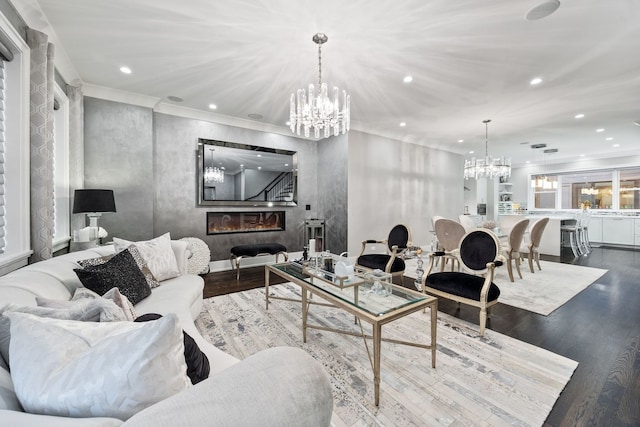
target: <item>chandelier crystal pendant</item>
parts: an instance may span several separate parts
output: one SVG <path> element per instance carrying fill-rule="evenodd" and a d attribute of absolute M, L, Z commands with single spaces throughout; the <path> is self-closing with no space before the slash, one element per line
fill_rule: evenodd
<path fill-rule="evenodd" d="M 310 137 L 310 128 L 314 128 L 314 138 L 320 138 L 320 131 L 323 130 L 323 138 L 330 137 L 332 130 L 334 136 L 346 133 L 350 127 L 350 96 L 343 90 L 341 96 L 338 88 L 333 86 L 333 99 L 329 98 L 328 84 L 322 83 L 321 58 L 321 46 L 328 41 L 328 36 L 322 33 L 316 33 L 311 40 L 318 45 L 318 82 L 317 93 L 314 84 L 309 85 L 307 94 L 304 89 L 298 89 L 296 93 L 290 96 L 290 130 L 298 135 L 304 130 L 304 137 Z M 342 105 L 339 104 L 342 97 Z"/>
<path fill-rule="evenodd" d="M 494 158 L 488 155 L 488 125 L 492 120 L 484 120 L 486 133 L 485 142 L 485 157 L 480 159 L 473 158 L 470 160 L 465 160 L 464 171 L 464 179 L 474 178 L 476 179 L 483 178 L 509 178 L 511 175 L 511 159 L 507 157 Z"/>
<path fill-rule="evenodd" d="M 224 183 L 224 168 L 212 167 L 205 167 L 204 178 L 206 183 Z"/>

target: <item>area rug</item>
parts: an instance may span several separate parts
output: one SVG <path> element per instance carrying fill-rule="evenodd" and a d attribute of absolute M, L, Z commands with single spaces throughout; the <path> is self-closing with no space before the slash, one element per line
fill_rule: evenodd
<path fill-rule="evenodd" d="M 316 330 L 308 330 L 308 343 L 302 343 L 300 303 L 274 299 L 266 312 L 264 301 L 264 287 L 252 290 L 205 299 L 202 314 L 195 323 L 204 337 L 221 349 L 241 359 L 264 349 L 276 346 L 292 346 L 304 349 L 324 366 L 331 378 L 334 396 L 333 426 L 452 426 L 456 425 L 493 426 L 539 426 L 543 424 L 558 397 L 571 377 L 578 364 L 574 361 L 490 330 L 481 338 L 476 326 L 439 312 L 438 324 L 436 368 L 431 368 L 430 350 L 382 342 L 380 404 L 377 408 L 373 402 L 373 374 L 362 338 Z M 416 313 L 383 326 L 383 337 L 427 343 L 429 339 L 429 311 Z M 309 314 L 309 323 L 354 331 L 353 316 L 339 309 L 313 305 Z M 300 298 L 300 288 L 290 283 L 270 286 L 270 294 L 290 298 Z M 371 331 L 368 325 L 364 324 L 366 333 Z"/>
<path fill-rule="evenodd" d="M 499 303 L 509 305 L 547 316 L 604 275 L 609 270 L 553 262 L 541 261 L 541 272 L 534 263 L 535 273 L 530 272 L 526 259 L 520 268 L 524 279 L 519 278 L 514 264 L 513 272 L 515 282 L 510 282 L 506 266 L 497 268 L 494 282 L 500 289 Z M 416 279 L 417 259 L 406 260 L 405 276 L 411 279 Z M 425 261 L 425 272 L 429 266 Z"/>

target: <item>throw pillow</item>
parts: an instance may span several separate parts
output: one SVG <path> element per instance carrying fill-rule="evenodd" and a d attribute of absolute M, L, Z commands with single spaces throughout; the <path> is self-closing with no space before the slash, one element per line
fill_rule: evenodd
<path fill-rule="evenodd" d="M 144 275 L 151 289 L 159 286 L 159 283 L 153 275 L 150 270 L 146 262 L 135 245 L 131 245 L 127 248 L 131 254 L 136 262 L 138 266 Z M 78 264 L 82 267 L 92 266 L 104 264 L 115 255 L 107 255 L 102 257 L 92 258 L 78 261 Z"/>
<path fill-rule="evenodd" d="M 185 359 L 187 366 L 187 374 L 191 381 L 194 385 L 208 378 L 210 371 L 210 366 L 208 358 L 200 349 L 194 339 L 183 330 L 185 351 L 184 352 Z M 155 313 L 147 313 L 135 319 L 135 322 L 146 322 L 156 320 L 162 317 L 162 315 Z"/>
<path fill-rule="evenodd" d="M 137 242 L 133 242 L 113 237 L 116 253 L 126 249 L 131 245 L 134 244 L 146 262 L 153 276 L 159 281 L 161 281 L 176 277 L 180 274 L 176 258 L 171 246 L 170 232 L 148 241 Z"/>
<path fill-rule="evenodd" d="M 87 288 L 81 287 L 76 289 L 75 293 L 71 300 L 59 300 L 36 296 L 36 304 L 41 307 L 63 309 L 67 309 L 73 307 L 77 301 L 86 300 L 97 300 L 104 299 L 109 300 L 116 304 L 122 311 L 125 317 L 126 318 L 117 320 L 127 320 L 132 321 L 137 317 L 132 303 L 125 296 L 120 293 L 118 288 L 113 288 L 108 291 L 102 296 Z M 100 321 L 109 321 L 101 316 Z"/>
<path fill-rule="evenodd" d="M 11 374 L 17 396 L 26 412 L 67 417 L 111 417 L 125 420 L 140 411 L 189 387 L 191 383 L 186 375 L 182 330 L 175 314 L 168 314 L 157 321 L 144 323 L 125 322 L 105 323 L 92 323 L 42 318 L 24 313 L 8 313 L 11 323 L 12 342 L 11 347 Z"/>
<path fill-rule="evenodd" d="M 91 266 L 81 269 L 74 269 L 80 280 L 85 287 L 92 290 L 100 295 L 103 295 L 112 288 L 117 287 L 123 295 L 125 295 L 131 303 L 136 304 L 151 294 L 151 290 L 143 274 L 138 267 L 130 252 L 127 249 L 114 256 L 104 264 Z"/>
<path fill-rule="evenodd" d="M 69 305 L 65 307 L 61 307 L 57 303 L 55 308 L 36 306 L 20 306 L 10 303 L 0 308 L 0 353 L 5 362 L 10 366 L 10 343 L 11 339 L 10 330 L 10 322 L 7 314 L 11 312 L 19 312 L 32 314 L 36 316 L 50 318 L 91 322 L 105 322 L 122 321 L 127 320 L 123 311 L 112 301 L 100 298 L 100 299 L 71 302 L 67 301 Z"/>

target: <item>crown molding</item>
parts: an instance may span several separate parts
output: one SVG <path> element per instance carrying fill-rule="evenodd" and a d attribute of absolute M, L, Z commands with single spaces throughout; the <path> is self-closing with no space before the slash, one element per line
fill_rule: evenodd
<path fill-rule="evenodd" d="M 153 109 L 159 102 L 160 98 L 148 96 L 130 92 L 122 91 L 106 87 L 82 83 L 82 90 L 84 96 L 85 96 L 107 100 L 135 105 Z"/>

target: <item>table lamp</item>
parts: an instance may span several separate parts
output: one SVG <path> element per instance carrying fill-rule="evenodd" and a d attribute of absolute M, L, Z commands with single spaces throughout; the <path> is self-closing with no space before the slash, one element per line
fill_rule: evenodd
<path fill-rule="evenodd" d="M 99 230 L 98 221 L 103 212 L 116 212 L 114 196 L 113 190 L 97 189 L 79 189 L 74 191 L 74 200 L 72 213 L 86 213 L 89 218 L 89 222 L 90 232 L 89 239 L 93 240 L 97 239 Z"/>

